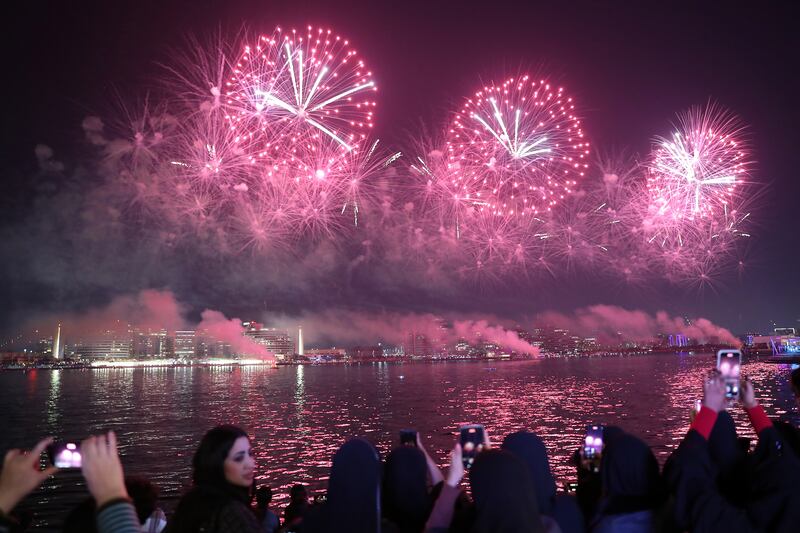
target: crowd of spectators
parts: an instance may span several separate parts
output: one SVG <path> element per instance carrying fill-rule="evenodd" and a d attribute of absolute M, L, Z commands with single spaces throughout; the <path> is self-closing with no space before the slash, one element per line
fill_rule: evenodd
<path fill-rule="evenodd" d="M 193 455 L 191 485 L 168 518 L 157 506 L 157 489 L 145 479 L 125 478 L 114 432 L 88 438 L 80 444 L 82 472 L 92 498 L 75 508 L 63 523 L 63 530 L 106 533 L 165 532 L 249 533 L 330 532 L 366 533 L 523 532 L 701 532 L 800 531 L 800 436 L 793 425 L 770 420 L 756 399 L 752 383 L 742 380 L 739 403 L 746 412 L 759 440 L 755 443 L 738 437 L 729 409 L 738 408 L 727 396 L 724 378 L 713 376 L 704 381 L 702 406 L 696 413 L 686 435 L 661 469 L 648 444 L 614 425 L 604 428 L 602 452 L 588 459 L 580 447 L 573 456 L 577 481 L 574 491 L 557 489 L 542 439 L 524 430 L 506 436 L 498 445 L 485 435 L 483 446 L 471 464 L 463 462 L 464 449 L 457 440 L 450 453 L 450 463 L 443 473 L 426 451 L 421 439 L 395 448 L 383 461 L 373 444 L 361 437 L 346 441 L 334 454 L 325 496 L 311 502 L 305 485 L 291 486 L 289 503 L 281 513 L 271 507 L 272 490 L 254 483 L 256 466 L 246 431 L 227 424 L 206 432 Z M 9 450 L 0 473 L 0 533 L 25 530 L 12 511 L 18 502 L 58 470 L 53 465 L 42 469 L 40 456 L 51 441 L 45 438 L 30 451 Z M 800 399 L 800 369 L 792 374 L 792 388 Z"/>

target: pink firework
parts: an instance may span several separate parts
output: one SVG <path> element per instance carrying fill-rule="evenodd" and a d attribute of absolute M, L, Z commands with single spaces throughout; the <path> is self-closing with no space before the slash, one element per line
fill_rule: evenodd
<path fill-rule="evenodd" d="M 447 137 L 447 157 L 450 167 L 455 170 L 450 188 L 457 190 L 462 198 L 473 201 L 478 209 L 495 215 L 534 215 L 548 212 L 574 190 L 588 166 L 589 145 L 585 138 L 573 101 L 562 88 L 552 85 L 547 80 L 535 80 L 526 75 L 507 79 L 503 84 L 489 84 L 469 98 L 455 117 Z"/>
<path fill-rule="evenodd" d="M 285 160 L 295 154 L 298 146 L 329 140 L 348 152 L 366 138 L 373 123 L 375 83 L 371 72 L 346 40 L 325 29 L 309 27 L 304 31 L 283 31 L 280 27 L 271 35 L 261 35 L 254 44 L 246 46 L 226 85 L 228 117 L 232 128 L 237 131 L 239 141 L 260 158 Z"/>
<path fill-rule="evenodd" d="M 746 143 L 743 139 L 743 127 L 733 115 L 713 105 L 702 108 L 694 108 L 679 116 L 678 124 L 670 137 L 657 139 L 648 166 L 649 171 L 648 186 L 650 197 L 650 209 L 656 222 L 660 221 L 669 226 L 682 221 L 721 216 L 725 212 L 737 208 L 736 188 L 745 182 L 751 164 Z"/>
<path fill-rule="evenodd" d="M 304 32 L 276 30 L 271 36 L 262 36 L 241 48 L 243 52 L 231 55 L 232 47 L 218 37 L 206 46 L 197 45 L 190 53 L 178 54 L 176 67 L 165 67 L 169 77 L 165 84 L 173 96 L 178 119 L 165 164 L 156 171 L 174 182 L 164 202 L 172 202 L 182 224 L 210 233 L 229 240 L 231 249 L 261 251 L 278 249 L 288 250 L 300 240 L 338 237 L 358 225 L 363 203 L 371 201 L 375 181 L 396 158 L 377 149 L 378 143 L 367 138 L 373 121 L 375 85 L 372 75 L 347 41 L 326 30 L 309 27 Z"/>

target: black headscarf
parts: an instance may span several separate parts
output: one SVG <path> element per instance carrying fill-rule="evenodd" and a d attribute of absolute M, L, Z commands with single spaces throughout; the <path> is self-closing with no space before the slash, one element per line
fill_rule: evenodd
<path fill-rule="evenodd" d="M 718 486 L 714 481 L 715 470 L 710 457 L 706 440 L 695 431 L 690 431 L 668 462 L 665 473 L 675 495 L 675 517 L 680 527 L 698 531 L 763 531 L 794 532 L 800 522 L 800 506 L 796 504 L 800 497 L 800 485 L 796 482 L 800 477 L 800 461 L 775 428 L 771 427 L 760 432 L 758 445 L 745 464 L 747 474 L 745 506 L 737 506 L 720 494 Z"/>
<path fill-rule="evenodd" d="M 719 412 L 715 423 L 709 436 L 708 443 L 709 456 L 716 476 L 716 482 L 720 489 L 731 501 L 743 504 L 746 497 L 746 470 L 744 466 L 747 457 L 739 444 L 734 421 L 729 413 L 723 410 Z"/>
<path fill-rule="evenodd" d="M 379 533 L 381 520 L 380 499 L 381 468 L 379 455 L 374 446 L 364 439 L 356 438 L 350 440 L 340 447 L 334 456 L 328 485 L 327 500 L 323 506 L 304 521 L 304 531 L 334 533 Z"/>
<path fill-rule="evenodd" d="M 537 498 L 529 472 L 524 462 L 509 452 L 500 450 L 487 450 L 478 454 L 470 472 L 470 484 L 475 505 L 475 519 L 472 530 L 476 533 L 527 533 L 544 531 L 538 509 Z"/>
<path fill-rule="evenodd" d="M 664 496 L 658 463 L 649 446 L 638 438 L 628 434 L 617 435 L 605 445 L 601 461 L 602 499 L 599 510 L 600 514 L 611 514 L 632 513 L 645 510 L 653 510 L 662 503 Z"/>
<path fill-rule="evenodd" d="M 510 452 L 523 461 L 527 466 L 537 499 L 540 514 L 552 517 L 557 522 L 563 533 L 578 533 L 584 530 L 582 513 L 573 497 L 565 495 L 557 496 L 557 487 L 551 472 L 545 446 L 541 439 L 536 435 L 529 432 L 521 431 L 507 435 L 500 449 Z"/>
<path fill-rule="evenodd" d="M 220 509 L 234 502 L 239 502 L 249 513 L 249 488 L 234 486 L 225 479 L 224 463 L 237 438 L 249 436 L 243 429 L 230 425 L 222 425 L 209 430 L 203 437 L 193 458 L 193 488 L 180 499 L 174 514 L 168 522 L 167 533 L 193 533 L 215 522 Z"/>
<path fill-rule="evenodd" d="M 428 492 L 427 479 L 427 466 L 424 454 L 418 448 L 403 446 L 392 451 L 387 457 L 384 469 L 383 488 L 383 515 L 403 531 L 422 531 L 431 510 L 431 499 Z"/>

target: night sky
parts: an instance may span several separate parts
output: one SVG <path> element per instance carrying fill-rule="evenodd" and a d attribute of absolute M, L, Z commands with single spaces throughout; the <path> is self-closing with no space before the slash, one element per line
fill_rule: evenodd
<path fill-rule="evenodd" d="M 0 302 L 0 331 L 6 333 L 39 315 L 75 312 L 107 304 L 113 297 L 151 288 L 172 290 L 193 317 L 208 306 L 238 317 L 266 311 L 293 313 L 337 307 L 358 310 L 484 313 L 519 319 L 549 309 L 564 311 L 599 303 L 708 318 L 736 332 L 800 323 L 800 265 L 798 152 L 800 129 L 798 66 L 800 10 L 790 2 L 733 7 L 728 3 L 630 2 L 570 2 L 563 8 L 552 2 L 415 2 L 121 1 L 25 2 L 3 17 L 4 65 L 0 208 Z M 220 258 L 200 261 L 188 251 L 165 256 L 147 249 L 107 243 L 107 239 L 131 239 L 130 235 L 105 236 L 101 220 L 73 226 L 52 215 L 54 210 L 75 205 L 97 180 L 81 161 L 92 156 L 80 126 L 86 115 L 109 116 L 118 97 L 133 105 L 156 87 L 161 67 L 191 34 L 201 38 L 218 30 L 233 34 L 242 26 L 268 34 L 276 27 L 329 26 L 350 39 L 373 70 L 379 85 L 376 133 L 388 146 L 399 145 L 422 124 L 436 128 L 463 97 L 473 91 L 477 81 L 521 69 L 546 72 L 569 88 L 580 104 L 586 130 L 595 150 L 622 150 L 645 155 L 654 135 L 667 133 L 675 113 L 712 100 L 733 111 L 747 124 L 755 157 L 754 190 L 761 190 L 753 216 L 757 223 L 743 274 L 727 275 L 701 292 L 655 280 L 646 287 L 627 288 L 582 277 L 562 277 L 545 283 L 507 280 L 499 287 L 479 288 L 457 283 L 440 292 L 405 281 L 395 285 L 369 271 L 342 280 L 343 269 L 309 279 L 282 279 L 283 267 L 268 258 Z M 37 144 L 49 145 L 64 171 L 44 172 L 33 151 Z"/>

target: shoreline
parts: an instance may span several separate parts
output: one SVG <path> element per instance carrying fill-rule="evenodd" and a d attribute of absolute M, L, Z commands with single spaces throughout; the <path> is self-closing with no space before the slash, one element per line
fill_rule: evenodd
<path fill-rule="evenodd" d="M 666 356 L 693 357 L 714 354 L 713 347 L 699 347 L 695 350 L 674 351 L 670 350 L 659 351 L 649 350 L 609 351 L 580 354 L 561 355 L 557 354 L 545 354 L 538 356 L 513 356 L 493 357 L 477 356 L 455 357 L 414 357 L 406 356 L 386 358 L 375 358 L 354 360 L 312 361 L 283 361 L 279 362 L 254 359 L 224 359 L 181 361 L 165 359 L 153 360 L 100 361 L 92 362 L 22 364 L 8 364 L 0 366 L 0 371 L 61 370 L 119 369 L 128 368 L 207 368 L 262 367 L 277 369 L 281 367 L 312 366 L 372 365 L 377 363 L 394 364 L 426 364 L 456 362 L 483 362 L 489 364 L 504 362 L 535 361 L 545 359 L 573 359 L 650 356 Z M 776 357 L 762 357 L 750 355 L 747 359 L 776 364 L 800 364 L 800 356 L 782 358 Z"/>

